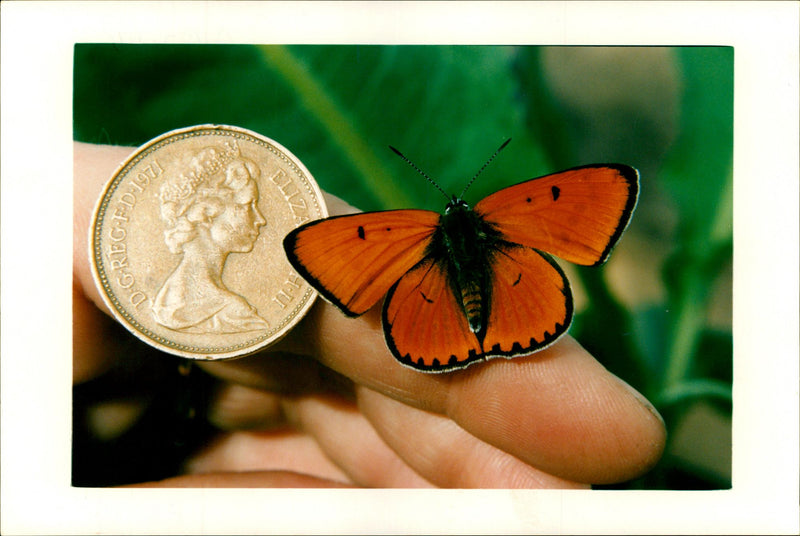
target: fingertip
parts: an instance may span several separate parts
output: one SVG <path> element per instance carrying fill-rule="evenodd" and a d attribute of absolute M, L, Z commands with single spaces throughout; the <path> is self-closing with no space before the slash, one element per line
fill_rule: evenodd
<path fill-rule="evenodd" d="M 613 458 L 606 467 L 606 475 L 599 474 L 592 483 L 598 484 L 616 483 L 633 479 L 644 474 L 655 466 L 662 457 L 666 445 L 667 431 L 664 419 L 653 405 L 644 396 L 631 386 L 613 374 L 609 373 L 610 378 L 616 385 L 618 389 L 616 406 L 608 413 L 616 416 L 624 430 L 619 432 L 619 440 L 608 450 Z"/>
<path fill-rule="evenodd" d="M 548 348 L 529 356 L 506 360 L 498 359 L 452 381 L 446 412 L 465 428 L 486 441 L 549 473 L 571 481 L 599 484 L 625 481 L 640 475 L 653 466 L 662 455 L 666 439 L 664 424 L 657 411 L 629 386 L 611 374 L 571 337 L 567 336 Z"/>

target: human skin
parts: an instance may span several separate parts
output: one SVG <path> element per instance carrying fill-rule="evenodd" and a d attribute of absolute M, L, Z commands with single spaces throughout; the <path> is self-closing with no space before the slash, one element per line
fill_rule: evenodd
<path fill-rule="evenodd" d="M 663 420 L 642 395 L 613 375 L 568 335 L 539 353 L 510 360 L 496 359 L 450 374 L 425 374 L 399 365 L 385 346 L 378 307 L 355 319 L 346 317 L 321 298 L 285 339 L 260 353 L 231 361 L 199 363 L 205 371 L 219 379 L 220 386 L 210 407 L 209 420 L 221 430 L 218 438 L 186 463 L 186 472 L 164 481 L 137 484 L 141 486 L 200 487 L 232 486 L 325 487 L 337 486 L 408 487 L 581 488 L 633 479 L 650 469 L 662 455 L 666 438 Z M 74 321 L 74 383 L 100 377 L 120 360 L 135 358 L 127 341 L 122 340 L 92 280 L 86 247 L 91 212 L 105 182 L 133 148 L 75 144 Z M 332 215 L 352 210 L 345 203 L 329 196 L 328 201 Z"/>

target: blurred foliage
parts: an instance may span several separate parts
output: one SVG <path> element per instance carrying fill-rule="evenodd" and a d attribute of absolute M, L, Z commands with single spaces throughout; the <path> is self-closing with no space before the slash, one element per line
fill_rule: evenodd
<path fill-rule="evenodd" d="M 138 145 L 170 129 L 205 123 L 230 124 L 248 128 L 279 141 L 303 161 L 323 188 L 366 210 L 412 206 L 441 210 L 442 196 L 409 170 L 387 146 L 393 145 L 411 157 L 447 190 L 461 190 L 465 181 L 506 138 L 514 134 L 519 150 L 492 166 L 499 176 L 504 169 L 510 185 L 522 173 L 546 172 L 538 145 L 526 139 L 519 107 L 513 105 L 516 87 L 509 74 L 515 50 L 503 47 L 362 46 L 342 47 L 297 46 L 231 47 L 136 45 L 76 46 L 75 99 L 75 139 L 87 142 Z M 490 192 L 493 186 L 487 182 L 475 185 L 475 199 Z"/>
<path fill-rule="evenodd" d="M 590 47 L 588 67 L 564 85 L 557 59 L 584 52 L 580 47 L 424 46 L 302 46 L 110 45 L 80 44 L 75 47 L 74 104 L 74 138 L 79 141 L 137 146 L 168 130 L 203 123 L 231 124 L 250 129 L 281 142 L 305 163 L 322 188 L 365 210 L 412 207 L 442 210 L 443 197 L 387 148 L 395 145 L 449 192 L 458 193 L 494 150 L 509 136 L 514 141 L 470 189 L 466 201 L 473 202 L 503 186 L 577 165 L 615 161 L 631 164 L 642 172 L 642 200 L 628 233 L 647 233 L 647 225 L 663 228 L 651 247 L 665 251 L 661 269 L 665 296 L 655 303 L 627 305 L 609 288 L 604 268 L 576 270 L 588 299 L 570 332 L 608 368 L 654 401 L 671 432 L 695 401 L 707 400 L 731 415 L 732 335 L 729 327 L 712 326 L 708 319 L 712 290 L 731 283 L 720 275 L 730 269 L 732 253 L 733 48 L 697 47 L 666 49 L 665 61 L 676 70 L 677 86 L 669 89 L 648 76 L 650 67 L 635 48 L 610 49 L 618 63 L 598 64 L 605 50 Z M 713 488 L 730 486 L 730 480 L 689 472 L 671 457 L 669 444 L 663 461 L 646 477 L 619 487 Z M 619 84 L 601 112 L 592 117 L 592 104 L 610 85 Z M 675 93 L 675 114 L 655 96 Z M 654 207 L 669 206 L 669 216 L 662 221 Z M 567 97 L 574 93 L 588 103 L 577 107 Z M 628 78 L 632 68 L 646 76 Z"/>
<path fill-rule="evenodd" d="M 662 269 L 666 300 L 639 309 L 627 310 L 613 296 L 603 278 L 602 270 L 578 270 L 591 298 L 588 308 L 580 316 L 572 333 L 613 372 L 635 386 L 657 405 L 671 432 L 697 400 L 710 400 L 730 416 L 732 401 L 732 332 L 710 328 L 708 320 L 710 293 L 732 261 L 733 49 L 720 47 L 674 48 L 674 57 L 682 81 L 676 137 L 660 164 L 624 160 L 640 169 L 655 169 L 657 176 L 642 176 L 642 194 L 656 184 L 668 195 L 678 215 L 675 234 Z M 528 128 L 538 132 L 556 169 L 581 161 L 574 112 L 567 111 L 549 89 L 540 67 L 542 48 L 530 48 L 522 51 L 522 81 L 533 101 L 528 111 Z M 674 466 L 669 447 L 660 466 L 635 485 L 650 487 L 730 487 L 728 478 L 681 478 L 679 467 Z M 620 143 L 608 151 L 612 159 L 629 149 Z M 586 127 L 586 118 L 578 117 L 578 129 Z M 588 135 L 603 136 L 604 132 L 592 132 Z"/>

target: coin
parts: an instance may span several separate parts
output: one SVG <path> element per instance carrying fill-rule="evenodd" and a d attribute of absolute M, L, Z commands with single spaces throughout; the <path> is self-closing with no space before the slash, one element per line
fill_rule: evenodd
<path fill-rule="evenodd" d="M 287 232 L 308 221 L 328 216 L 322 194 L 308 169 L 289 151 L 275 141 L 245 129 L 222 125 L 201 125 L 168 132 L 139 147 L 113 174 L 96 206 L 90 232 L 90 260 L 96 285 L 114 316 L 137 337 L 163 351 L 186 358 L 213 360 L 244 356 L 267 346 L 284 336 L 310 308 L 317 294 L 290 266 L 281 243 Z"/>

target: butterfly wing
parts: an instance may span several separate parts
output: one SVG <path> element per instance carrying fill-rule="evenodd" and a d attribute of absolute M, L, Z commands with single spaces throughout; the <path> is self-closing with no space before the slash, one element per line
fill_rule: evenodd
<path fill-rule="evenodd" d="M 511 357 L 532 352 L 546 347 L 567 331 L 572 319 L 572 301 L 568 280 L 552 258 L 527 247 L 506 245 L 498 248 L 496 253 L 490 260 L 492 275 L 489 322 L 482 341 L 471 331 L 465 315 L 453 291 L 444 263 L 428 257 L 399 280 L 391 289 L 384 304 L 383 314 L 386 340 L 391 351 L 402 364 L 428 372 L 443 372 L 463 368 L 476 361 L 496 356 Z"/>
<path fill-rule="evenodd" d="M 404 276 L 392 287 L 384 303 L 383 320 L 386 342 L 392 352 L 401 363 L 426 372 L 440 372 L 461 368 L 474 361 L 482 358 L 483 353 L 477 337 L 470 329 L 466 318 L 452 291 L 445 264 L 431 257 L 427 258 Z"/>
<path fill-rule="evenodd" d="M 543 250 L 577 264 L 596 265 L 603 263 L 627 225 L 636 204 L 638 192 L 638 171 L 626 166 L 610 164 L 576 168 L 521 183 L 488 196 L 476 205 L 475 212 L 498 235 L 493 252 L 485 259 L 492 283 L 485 293 L 489 308 L 486 329 L 477 334 L 472 332 L 454 286 L 448 262 L 432 253 L 431 242 L 441 218 L 437 213 L 418 210 L 401 210 L 348 215 L 310 223 L 291 232 L 283 243 L 292 266 L 324 296 L 352 317 L 363 313 L 387 294 L 383 309 L 384 332 L 389 349 L 403 364 L 428 372 L 440 372 L 462 368 L 475 361 L 497 356 L 511 357 L 545 348 L 566 332 L 574 310 L 568 282 L 560 267 Z"/>
<path fill-rule="evenodd" d="M 505 245 L 499 246 L 492 262 L 492 283 L 490 301 L 489 319 L 483 345 L 486 356 L 496 356 L 511 357 L 536 351 L 548 346 L 566 332 L 572 320 L 573 304 L 568 280 L 558 264 L 550 257 L 531 248 L 521 246 Z"/>
<path fill-rule="evenodd" d="M 290 232 L 283 241 L 289 262 L 312 286 L 349 316 L 358 316 L 377 303 L 402 276 L 421 261 L 439 220 L 439 214 L 423 210 L 391 210 L 333 217 L 308 223 Z"/>
<path fill-rule="evenodd" d="M 629 166 L 613 164 L 579 167 L 527 181 L 508 187 L 488 196 L 475 205 L 475 211 L 502 234 L 504 240 L 548 252 L 572 263 L 592 266 L 602 264 L 627 226 L 636 205 L 638 194 L 638 172 Z"/>

